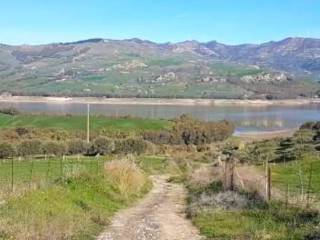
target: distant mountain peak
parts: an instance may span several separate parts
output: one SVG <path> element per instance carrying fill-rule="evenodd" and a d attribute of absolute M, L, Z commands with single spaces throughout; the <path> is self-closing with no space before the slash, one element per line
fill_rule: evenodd
<path fill-rule="evenodd" d="M 81 40 L 73 42 L 68 42 L 62 44 L 68 45 L 73 44 L 82 44 L 91 43 L 95 43 L 104 42 L 104 39 L 102 38 L 93 38 L 89 39 Z"/>

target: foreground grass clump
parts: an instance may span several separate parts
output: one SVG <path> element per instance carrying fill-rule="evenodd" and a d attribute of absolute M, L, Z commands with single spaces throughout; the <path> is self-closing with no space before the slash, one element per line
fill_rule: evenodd
<path fill-rule="evenodd" d="M 209 239 L 257 239 L 270 239 L 274 240 L 291 239 L 308 239 L 307 236 L 316 236 L 317 227 L 320 222 L 320 217 L 318 212 L 309 210 L 305 210 L 291 206 L 287 207 L 282 203 L 276 202 L 268 204 L 264 202 L 255 195 L 230 191 L 223 191 L 221 184 L 214 183 L 199 188 L 193 187 L 189 188 L 190 194 L 189 201 L 188 214 L 191 218 L 194 224 L 199 228 L 201 233 Z"/>
<path fill-rule="evenodd" d="M 0 239 L 89 239 L 95 239 L 95 237 L 108 223 L 111 216 L 118 210 L 127 206 L 147 192 L 150 186 L 146 178 L 138 169 L 124 165 L 121 160 L 120 163 L 112 162 L 111 164 L 116 165 L 119 172 L 123 171 L 127 173 L 121 176 L 113 173 L 113 169 L 106 167 L 104 174 L 95 175 L 83 174 L 81 176 L 65 178 L 60 178 L 53 187 L 42 190 L 32 191 L 21 196 L 10 198 L 5 203 L 0 206 Z M 130 181 L 133 186 L 137 180 L 139 187 L 132 190 L 123 192 L 123 187 L 122 183 L 128 181 L 127 176 L 131 176 Z"/>
<path fill-rule="evenodd" d="M 144 187 L 146 186 L 147 180 L 143 172 L 138 167 L 133 160 L 127 159 L 123 159 L 121 160 L 115 160 L 108 162 L 106 162 L 105 166 L 106 176 L 113 185 L 116 185 L 123 196 L 128 197 L 137 192 L 141 192 Z"/>

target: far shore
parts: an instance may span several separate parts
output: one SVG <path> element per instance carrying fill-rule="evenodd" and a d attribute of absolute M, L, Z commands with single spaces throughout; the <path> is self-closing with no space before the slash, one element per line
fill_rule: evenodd
<path fill-rule="evenodd" d="M 275 105 L 294 106 L 299 105 L 318 104 L 320 103 L 320 99 L 298 99 L 276 100 L 249 100 L 227 99 L 176 99 L 154 98 L 119 98 L 77 97 L 47 97 L 25 96 L 0 96 L 0 102 L 33 103 L 54 103 L 61 104 L 65 103 L 94 104 L 126 105 L 151 105 L 186 106 L 244 106 L 256 107 L 265 106 Z"/>
<path fill-rule="evenodd" d="M 273 130 L 269 131 L 261 131 L 243 132 L 239 132 L 234 134 L 234 135 L 243 139 L 254 140 L 264 140 L 276 138 L 281 138 L 292 137 L 292 135 L 299 129 L 295 128 L 290 128 L 292 129 Z"/>

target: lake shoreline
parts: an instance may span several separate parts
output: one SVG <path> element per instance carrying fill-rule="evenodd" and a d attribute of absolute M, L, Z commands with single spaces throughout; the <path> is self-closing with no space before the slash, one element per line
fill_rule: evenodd
<path fill-rule="evenodd" d="M 234 135 L 235 137 L 239 137 L 243 139 L 258 140 L 265 140 L 277 138 L 283 138 L 292 137 L 294 133 L 299 129 L 297 128 L 289 128 L 287 129 L 275 130 L 265 131 L 261 131 L 235 132 Z"/>
<path fill-rule="evenodd" d="M 0 96 L 0 102 L 31 103 L 42 103 L 75 104 L 95 104 L 118 105 L 152 105 L 175 106 L 250 106 L 254 107 L 279 105 L 280 106 L 292 106 L 301 105 L 316 104 L 320 104 L 320 99 L 298 99 L 276 100 L 249 100 L 227 99 L 176 99 L 154 98 L 106 98 L 84 97 L 46 97 L 24 96 Z"/>

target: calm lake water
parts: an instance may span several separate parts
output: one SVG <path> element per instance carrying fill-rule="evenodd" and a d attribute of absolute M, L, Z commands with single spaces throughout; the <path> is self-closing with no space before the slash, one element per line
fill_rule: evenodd
<path fill-rule="evenodd" d="M 283 129 L 294 128 L 307 121 L 320 121 L 320 104 L 316 104 L 292 106 L 261 106 L 257 107 L 249 106 L 175 106 L 143 105 L 126 105 L 92 104 L 90 113 L 109 116 L 124 116 L 128 115 L 146 118 L 154 118 L 171 119 L 182 114 L 186 113 L 202 120 L 220 120 L 224 119 L 232 121 L 236 124 L 238 132 L 263 131 L 279 130 Z M 85 114 L 87 107 L 85 104 L 69 103 L 7 103 L 1 102 L 0 108 L 9 107 L 14 107 L 24 112 L 39 113 L 62 114 Z"/>

